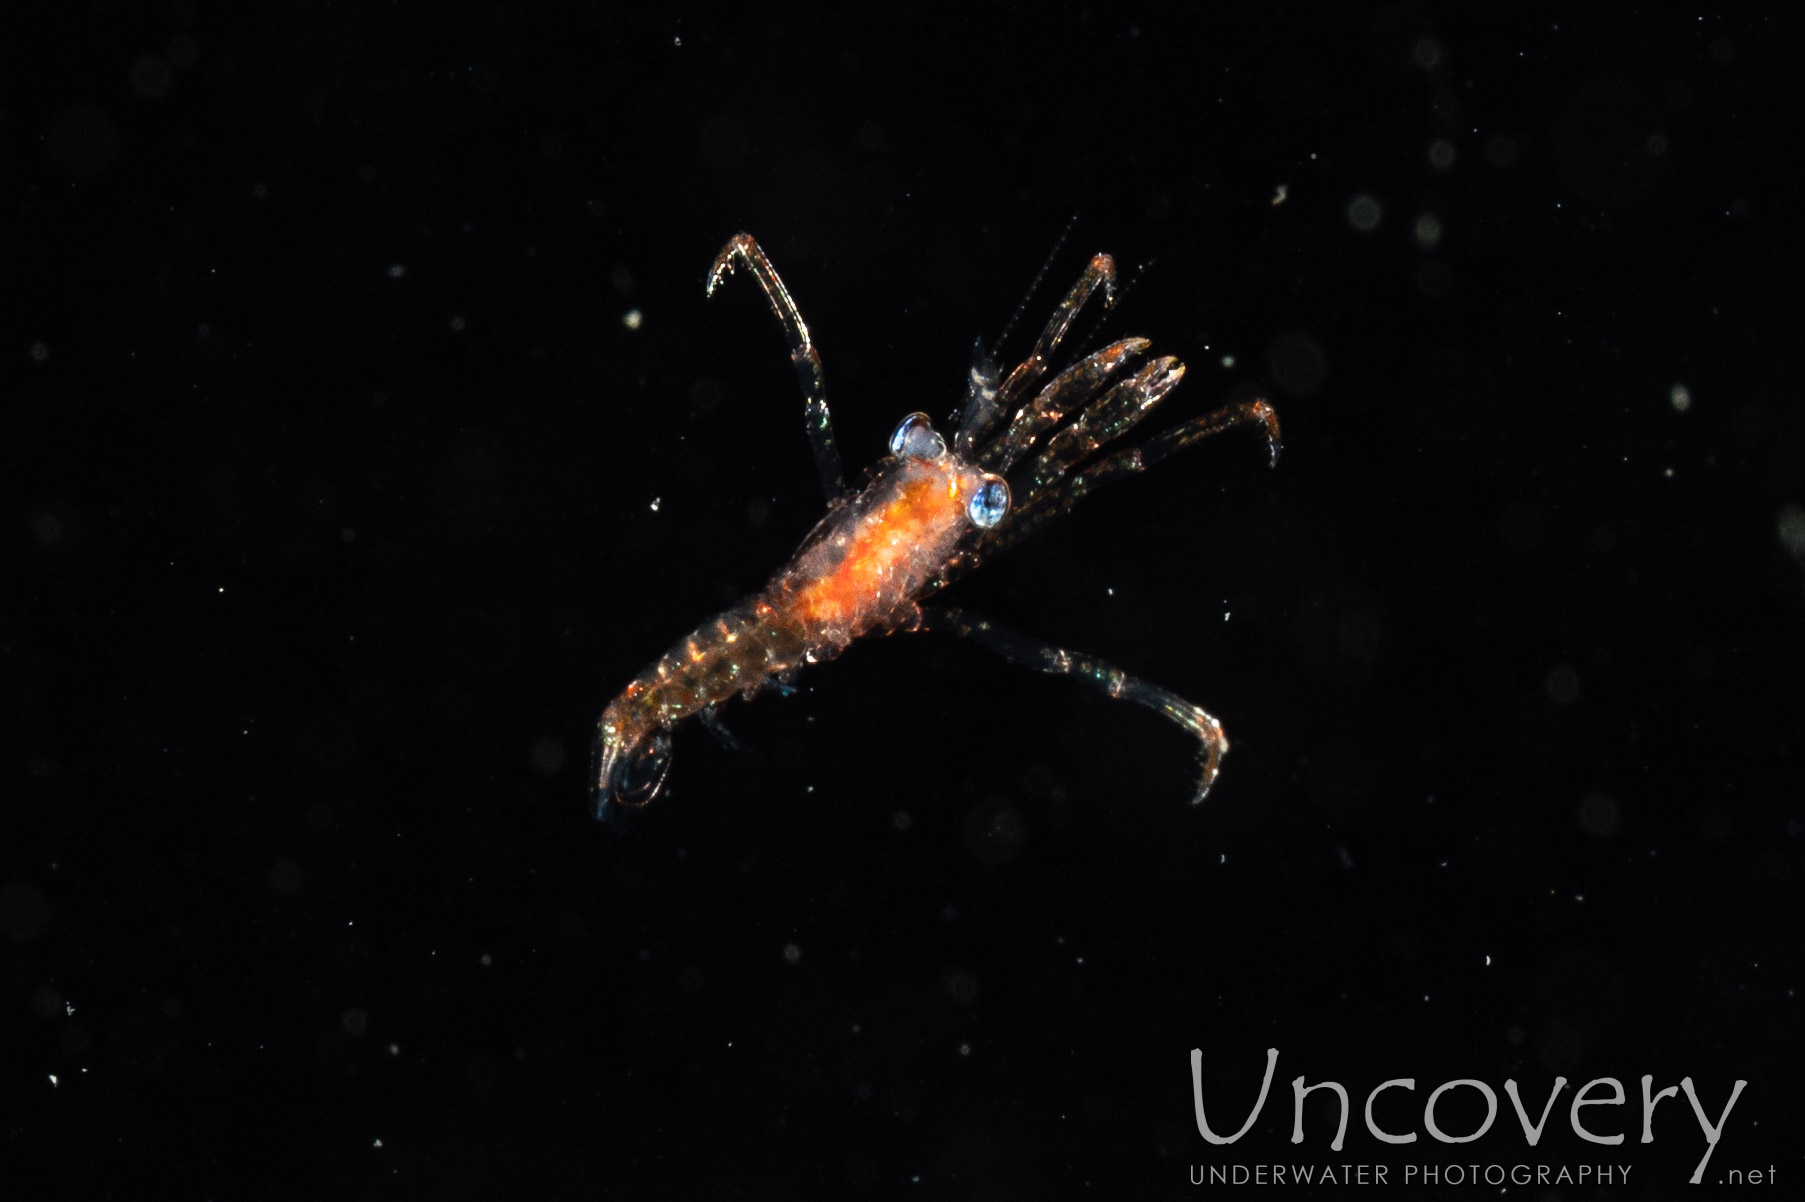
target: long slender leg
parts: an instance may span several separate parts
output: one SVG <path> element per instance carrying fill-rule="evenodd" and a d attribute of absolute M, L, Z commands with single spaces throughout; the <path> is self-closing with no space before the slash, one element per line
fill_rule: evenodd
<path fill-rule="evenodd" d="M 1048 645 L 1004 626 L 951 607 L 922 608 L 919 629 L 953 634 L 970 639 L 1002 655 L 1009 662 L 1053 674 L 1074 675 L 1116 699 L 1132 701 L 1162 714 L 1200 741 L 1201 779 L 1191 803 L 1201 804 L 1218 775 L 1220 762 L 1230 745 L 1219 721 L 1207 712 L 1172 693 L 1130 675 L 1103 660 Z"/>
<path fill-rule="evenodd" d="M 955 413 L 957 428 L 954 445 L 955 453 L 966 460 L 972 458 L 976 439 L 990 428 L 999 412 L 997 397 L 1002 372 L 981 338 L 976 342 L 966 401 Z M 1028 287 L 1027 291 L 991 347 L 999 348 L 1005 343 L 1033 296 L 1037 293 L 1049 270 L 1076 224 L 1077 215 L 1073 214 Z"/>
<path fill-rule="evenodd" d="M 739 261 L 744 263 L 756 279 L 785 330 L 793 365 L 804 395 L 806 424 L 824 492 L 830 504 L 846 492 L 840 456 L 835 442 L 821 362 L 806 325 L 777 272 L 751 235 L 742 233 L 731 238 L 713 262 L 706 285 L 709 297 Z"/>
<path fill-rule="evenodd" d="M 1093 257 L 1080 278 L 1056 309 L 1027 359 L 1015 367 L 998 390 L 996 404 L 985 411 L 986 422 L 1007 411 L 1018 402 L 1048 369 L 1049 360 L 1068 332 L 1079 311 L 1099 288 L 1103 289 L 1105 307 L 1113 304 L 1116 271 L 1113 259 L 1104 253 Z M 972 418 L 979 412 L 975 409 L 967 413 L 966 423 L 957 436 L 956 448 L 969 447 L 982 441 L 987 430 L 974 426 Z"/>
<path fill-rule="evenodd" d="M 1020 505 L 1028 506 L 1079 462 L 1131 429 L 1181 382 L 1185 369 L 1174 357 L 1166 356 L 1147 364 L 1129 378 L 1118 383 L 1087 406 L 1074 421 L 1049 440 L 1021 480 L 1026 485 Z"/>
<path fill-rule="evenodd" d="M 1240 425 L 1258 422 L 1265 426 L 1269 453 L 1269 466 L 1276 466 L 1283 447 L 1281 430 L 1276 412 L 1266 400 L 1260 398 L 1223 407 L 1158 435 L 1139 448 L 1138 460 L 1131 466 L 1123 467 L 1123 471 L 1144 470 L 1169 455 L 1209 436 Z M 1113 460 L 1126 458 L 1126 452 L 1099 463 L 1098 468 L 1107 468 Z"/>
<path fill-rule="evenodd" d="M 983 545 L 983 553 L 987 556 L 1010 546 L 1073 505 L 1094 490 L 1123 477 L 1148 468 L 1174 452 L 1214 434 L 1245 424 L 1260 423 L 1265 427 L 1271 463 L 1276 464 L 1282 445 L 1277 413 L 1263 398 L 1224 407 L 1164 432 L 1144 444 L 1112 454 L 1064 480 L 1058 486 L 1031 497 L 1026 504 L 1019 506 Z"/>
<path fill-rule="evenodd" d="M 1008 473 L 1041 435 L 1054 426 L 1070 412 L 1091 402 L 1111 376 L 1152 345 L 1145 338 L 1131 338 L 1118 341 L 1068 367 L 1047 384 L 1033 400 L 1019 409 L 1005 433 L 986 447 L 979 461 L 983 467 L 1001 473 Z"/>

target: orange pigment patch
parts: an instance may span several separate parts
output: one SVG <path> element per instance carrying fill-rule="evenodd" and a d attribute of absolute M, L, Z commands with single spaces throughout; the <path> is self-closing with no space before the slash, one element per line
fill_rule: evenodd
<path fill-rule="evenodd" d="M 937 542 L 942 533 L 958 515 L 959 482 L 956 474 L 928 476 L 905 484 L 887 506 L 859 522 L 852 535 L 852 544 L 834 572 L 804 585 L 797 597 L 800 612 L 810 623 L 853 626 L 865 615 L 893 577 L 906 570 L 923 547 Z"/>

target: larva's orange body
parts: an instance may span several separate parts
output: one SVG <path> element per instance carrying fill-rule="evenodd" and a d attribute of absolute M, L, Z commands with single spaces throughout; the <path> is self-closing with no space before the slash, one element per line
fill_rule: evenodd
<path fill-rule="evenodd" d="M 1099 286 L 1110 296 L 1114 262 L 1099 254 L 1060 306 L 1030 356 L 1003 381 L 980 349 L 957 436 L 951 449 L 922 413 L 907 417 L 891 438 L 891 456 L 872 469 L 862 489 L 849 494 L 842 484 L 819 362 L 806 327 L 776 272 L 754 241 L 744 233 L 729 242 L 710 272 L 709 292 L 737 262 L 749 266 L 785 327 L 808 407 L 809 427 L 830 508 L 787 566 L 760 593 L 700 627 L 627 685 L 598 721 L 595 778 L 598 817 L 651 801 L 668 771 L 671 727 L 692 714 L 712 724 L 717 707 L 738 694 L 749 698 L 767 684 L 784 684 L 801 665 L 833 658 L 859 636 L 903 630 L 941 630 L 976 639 L 1031 667 L 1079 675 L 1111 694 L 1157 708 L 1201 740 L 1205 763 L 1197 801 L 1206 793 L 1228 744 L 1218 721 L 1196 706 L 1092 658 L 1045 646 L 956 610 L 924 608 L 921 600 L 1101 484 L 1149 466 L 1170 452 L 1234 424 L 1262 422 L 1275 460 L 1280 442 L 1276 415 L 1262 399 L 1228 407 L 1167 432 L 1140 447 L 1085 464 L 1086 459 L 1135 423 L 1182 378 L 1183 368 L 1171 357 L 1154 360 L 1126 378 L 1114 378 L 1147 349 L 1146 340 L 1125 338 L 1069 366 L 1036 392 L 993 437 L 999 419 L 1039 382 L 1078 309 Z M 1008 474 L 1023 460 L 1013 509 Z"/>
<path fill-rule="evenodd" d="M 862 492 L 828 513 L 789 564 L 759 595 L 730 609 L 688 636 L 630 684 L 601 717 L 602 773 L 613 769 L 609 749 L 636 745 L 679 719 L 742 694 L 749 698 L 771 679 L 783 679 L 804 663 L 831 659 L 860 635 L 907 626 L 917 613 L 916 600 L 946 565 L 971 523 L 966 511 L 970 498 L 986 486 L 985 476 L 943 459 L 900 458 L 885 464 Z"/>

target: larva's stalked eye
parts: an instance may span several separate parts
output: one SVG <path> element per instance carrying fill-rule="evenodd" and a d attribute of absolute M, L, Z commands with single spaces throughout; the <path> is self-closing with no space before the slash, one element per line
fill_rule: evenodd
<path fill-rule="evenodd" d="M 936 459 L 943 457 L 947 449 L 943 437 L 932 429 L 929 417 L 924 413 L 917 412 L 906 417 L 893 432 L 889 445 L 891 455 L 921 458 Z"/>
<path fill-rule="evenodd" d="M 986 475 L 968 503 L 968 514 L 972 523 L 981 528 L 992 528 L 999 524 L 1007 513 L 1011 502 L 1011 494 L 1007 483 L 1000 476 Z"/>

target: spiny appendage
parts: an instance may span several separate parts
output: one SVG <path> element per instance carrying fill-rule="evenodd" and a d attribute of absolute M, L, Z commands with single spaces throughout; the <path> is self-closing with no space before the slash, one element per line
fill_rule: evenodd
<path fill-rule="evenodd" d="M 719 285 L 732 271 L 736 261 L 744 263 L 756 279 L 788 335 L 792 358 L 809 360 L 819 373 L 819 360 L 807 326 L 776 270 L 752 236 L 741 232 L 729 240 L 712 264 L 706 286 L 706 295 L 711 298 Z"/>
<path fill-rule="evenodd" d="M 1264 427 L 1269 445 L 1269 462 L 1275 464 L 1282 446 L 1276 411 L 1263 399 L 1227 406 L 1155 436 L 1143 444 L 1113 453 L 1073 473 L 1069 464 L 1082 461 L 1085 452 L 1074 453 L 1064 462 L 1057 435 L 1022 487 L 1027 499 L 1017 503 L 1008 520 L 984 540 L 981 550 L 986 557 L 1016 543 L 1100 487 L 1150 467 L 1171 454 L 1206 437 L 1240 425 L 1258 423 Z M 1141 386 L 1143 374 L 1151 379 L 1160 364 L 1170 363 L 1173 371 L 1140 401 L 1140 414 L 1123 416 L 1120 434 L 1130 426 L 1177 383 L 1183 368 L 1174 361 L 1162 360 L 1150 365 L 1134 378 L 1117 387 L 1130 390 Z"/>
<path fill-rule="evenodd" d="M 1200 740 L 1202 761 L 1201 775 L 1197 791 L 1191 800 L 1193 805 L 1202 804 L 1219 775 L 1221 758 L 1229 751 L 1229 742 L 1220 721 L 1206 711 L 1179 698 L 1173 697 L 1179 712 L 1166 710 L 1171 717 Z"/>
<path fill-rule="evenodd" d="M 1105 308 L 1113 306 L 1116 274 L 1113 259 L 1104 253 L 1092 257 L 1085 271 L 1057 308 L 1027 358 L 1015 367 L 998 390 L 996 414 L 1007 412 L 1024 398 L 1048 369 L 1048 364 L 1082 307 L 1099 288 L 1103 290 Z M 984 431 L 974 431 L 974 439 L 981 442 Z"/>
<path fill-rule="evenodd" d="M 1259 423 L 1264 426 L 1269 448 L 1269 466 L 1276 466 L 1282 449 L 1282 435 L 1276 410 L 1265 400 L 1261 398 L 1224 407 L 1156 436 L 1141 447 L 1140 468 L 1150 467 L 1168 455 L 1212 435 L 1241 425 Z M 1106 459 L 1098 468 L 1108 468 Z"/>
<path fill-rule="evenodd" d="M 708 275 L 705 293 L 710 299 L 723 279 L 732 272 L 736 259 L 747 263 L 759 277 L 762 286 L 764 277 L 776 278 L 776 273 L 756 241 L 750 234 L 742 232 L 731 237 L 712 262 Z M 783 290 L 779 281 L 778 292 L 787 299 L 787 291 Z"/>
<path fill-rule="evenodd" d="M 712 263 L 705 290 L 709 298 L 738 262 L 745 264 L 759 284 L 785 332 L 792 363 L 805 398 L 805 420 L 825 494 L 830 502 L 845 493 L 844 475 L 833 432 L 821 361 L 807 326 L 776 269 L 750 234 L 742 233 L 731 238 Z"/>
<path fill-rule="evenodd" d="M 1119 382 L 1079 414 L 1078 418 L 1059 432 L 1049 441 L 1027 470 L 1022 508 L 1028 511 L 1046 490 L 1065 476 L 1070 469 L 1134 427 L 1182 380 L 1185 368 L 1177 359 L 1166 355 L 1147 364 L 1128 379 Z"/>
<path fill-rule="evenodd" d="M 1100 390 L 1110 377 L 1148 349 L 1150 342 L 1143 338 L 1129 338 L 1113 343 L 1065 369 L 1042 389 L 1035 399 L 1019 409 L 1005 433 L 987 448 L 981 457 L 981 466 L 1003 474 L 1010 472 L 1036 440 L 1070 414 L 1092 404 Z"/>
<path fill-rule="evenodd" d="M 1220 763 L 1229 746 L 1221 724 L 1213 715 L 1169 691 L 1127 674 L 1120 669 L 1093 657 L 1059 652 L 1054 662 L 1064 665 L 1049 667 L 1044 670 L 1072 672 L 1086 678 L 1112 698 L 1134 702 L 1160 712 L 1198 739 L 1200 744 L 1201 777 L 1191 804 L 1201 804 L 1219 775 Z"/>
<path fill-rule="evenodd" d="M 956 608 L 930 607 L 920 610 L 920 619 L 911 629 L 955 634 L 986 646 L 1013 663 L 1056 675 L 1073 675 L 1113 698 L 1129 701 L 1159 712 L 1200 741 L 1201 777 L 1192 804 L 1202 803 L 1218 776 L 1221 760 L 1230 746 L 1220 722 L 1209 713 L 1173 693 L 1128 674 L 1104 660 L 1043 643 L 986 619 L 971 616 Z"/>

